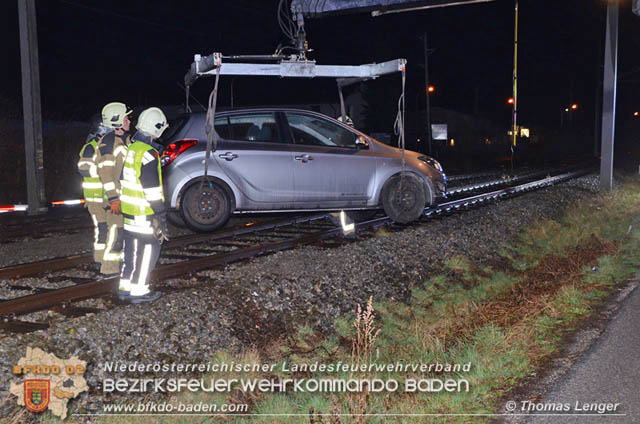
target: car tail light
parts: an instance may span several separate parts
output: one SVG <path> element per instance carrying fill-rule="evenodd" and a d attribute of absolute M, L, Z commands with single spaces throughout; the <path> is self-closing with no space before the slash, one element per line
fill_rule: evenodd
<path fill-rule="evenodd" d="M 199 142 L 195 139 L 182 139 L 169 144 L 165 148 L 162 153 L 161 159 L 161 163 L 162 167 L 166 167 L 171 163 L 181 154 L 188 149 L 194 146 Z"/>

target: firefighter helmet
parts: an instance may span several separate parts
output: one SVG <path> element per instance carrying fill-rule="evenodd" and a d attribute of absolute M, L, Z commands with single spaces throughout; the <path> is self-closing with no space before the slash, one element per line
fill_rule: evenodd
<path fill-rule="evenodd" d="M 125 117 L 134 111 L 123 103 L 117 102 L 113 102 L 104 106 L 102 110 L 102 122 L 104 126 L 112 128 L 120 128 L 123 126 Z"/>
<path fill-rule="evenodd" d="M 136 128 L 140 131 L 158 139 L 167 127 L 169 126 L 166 117 L 162 110 L 156 107 L 152 107 L 145 110 L 139 115 Z"/>
<path fill-rule="evenodd" d="M 354 127 L 354 125 L 353 121 L 349 116 L 345 115 L 345 118 L 344 123 L 352 127 Z M 342 116 L 339 116 L 337 119 L 338 121 L 343 122 L 343 119 Z"/>

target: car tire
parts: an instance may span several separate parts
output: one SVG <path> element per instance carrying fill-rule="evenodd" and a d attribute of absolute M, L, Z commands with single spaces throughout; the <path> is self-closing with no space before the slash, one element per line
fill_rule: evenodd
<path fill-rule="evenodd" d="M 190 186 L 185 192 L 181 204 L 181 209 L 184 220 L 188 227 L 195 231 L 202 232 L 210 232 L 222 227 L 226 224 L 230 217 L 231 213 L 231 202 L 226 190 L 213 182 L 204 182 L 198 181 Z"/>
<path fill-rule="evenodd" d="M 187 225 L 180 211 L 169 211 L 167 214 L 167 220 L 173 225 L 180 228 L 184 228 L 188 226 Z"/>
<path fill-rule="evenodd" d="M 403 177 L 399 175 L 393 177 L 387 181 L 383 187 L 381 194 L 381 200 L 385 213 L 394 221 L 398 223 L 405 224 L 415 221 L 422 215 L 426 204 L 426 198 L 424 182 L 413 174 L 405 173 Z"/>

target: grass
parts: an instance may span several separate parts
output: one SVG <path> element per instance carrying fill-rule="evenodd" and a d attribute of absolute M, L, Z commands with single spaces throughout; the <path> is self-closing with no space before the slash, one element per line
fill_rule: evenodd
<path fill-rule="evenodd" d="M 614 193 L 597 196 L 574 207 L 557 221 L 541 221 L 526 229 L 514 244 L 503 249 L 493 264 L 475 263 L 459 255 L 448 260 L 444 272 L 414 287 L 409 303 L 380 300 L 355 311 L 353 316 L 335 317 L 335 335 L 325 337 L 303 323 L 285 340 L 277 340 L 261 351 L 250 351 L 241 356 L 220 352 L 211 362 L 288 363 L 424 364 L 433 366 L 430 370 L 388 370 L 313 372 L 290 373 L 278 367 L 271 373 L 214 374 L 215 378 L 377 379 L 398 382 L 398 390 L 349 392 L 225 393 L 183 393 L 168 397 L 170 402 L 247 403 L 251 414 L 266 414 L 259 417 L 225 416 L 214 419 L 226 422 L 295 422 L 326 423 L 441 422 L 445 419 L 428 414 L 490 414 L 498 412 L 503 397 L 533 374 L 539 372 L 546 359 L 558 352 L 565 335 L 579 326 L 617 286 L 638 271 L 637 258 L 640 252 L 640 178 L 628 178 Z M 452 392 L 406 392 L 405 387 L 412 380 L 450 380 L 458 384 Z M 135 422 L 212 422 L 212 417 L 172 417 L 164 421 L 153 417 L 135 417 Z M 487 416 L 447 416 L 446 422 L 486 422 Z M 111 423 L 133 422 L 130 417 L 110 417 L 100 421 Z M 466 365 L 469 369 L 437 369 L 436 365 Z M 362 417 L 361 413 L 394 415 Z M 291 416 L 277 416 L 273 414 L 299 414 Z"/>

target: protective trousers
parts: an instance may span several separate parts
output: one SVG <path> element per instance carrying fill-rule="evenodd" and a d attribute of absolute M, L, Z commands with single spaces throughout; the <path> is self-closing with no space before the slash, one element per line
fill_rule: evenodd
<path fill-rule="evenodd" d="M 119 289 L 125 291 L 129 291 L 132 296 L 142 296 L 150 292 L 149 285 L 149 276 L 154 268 L 158 260 L 161 248 L 160 242 L 152 235 L 138 233 L 130 231 L 124 230 L 124 261 L 121 274 Z"/>
<path fill-rule="evenodd" d="M 105 211 L 106 217 L 106 222 L 108 229 L 101 271 L 102 274 L 109 274 L 120 273 L 120 265 L 122 261 L 123 239 L 123 233 L 124 219 L 122 214 L 114 214 L 107 210 Z"/>
<path fill-rule="evenodd" d="M 107 224 L 107 213 L 104 208 L 102 203 L 95 203 L 89 202 L 87 205 L 87 209 L 91 216 L 94 226 L 94 241 L 93 245 L 94 249 L 94 261 L 102 265 L 107 238 L 108 229 Z"/>

